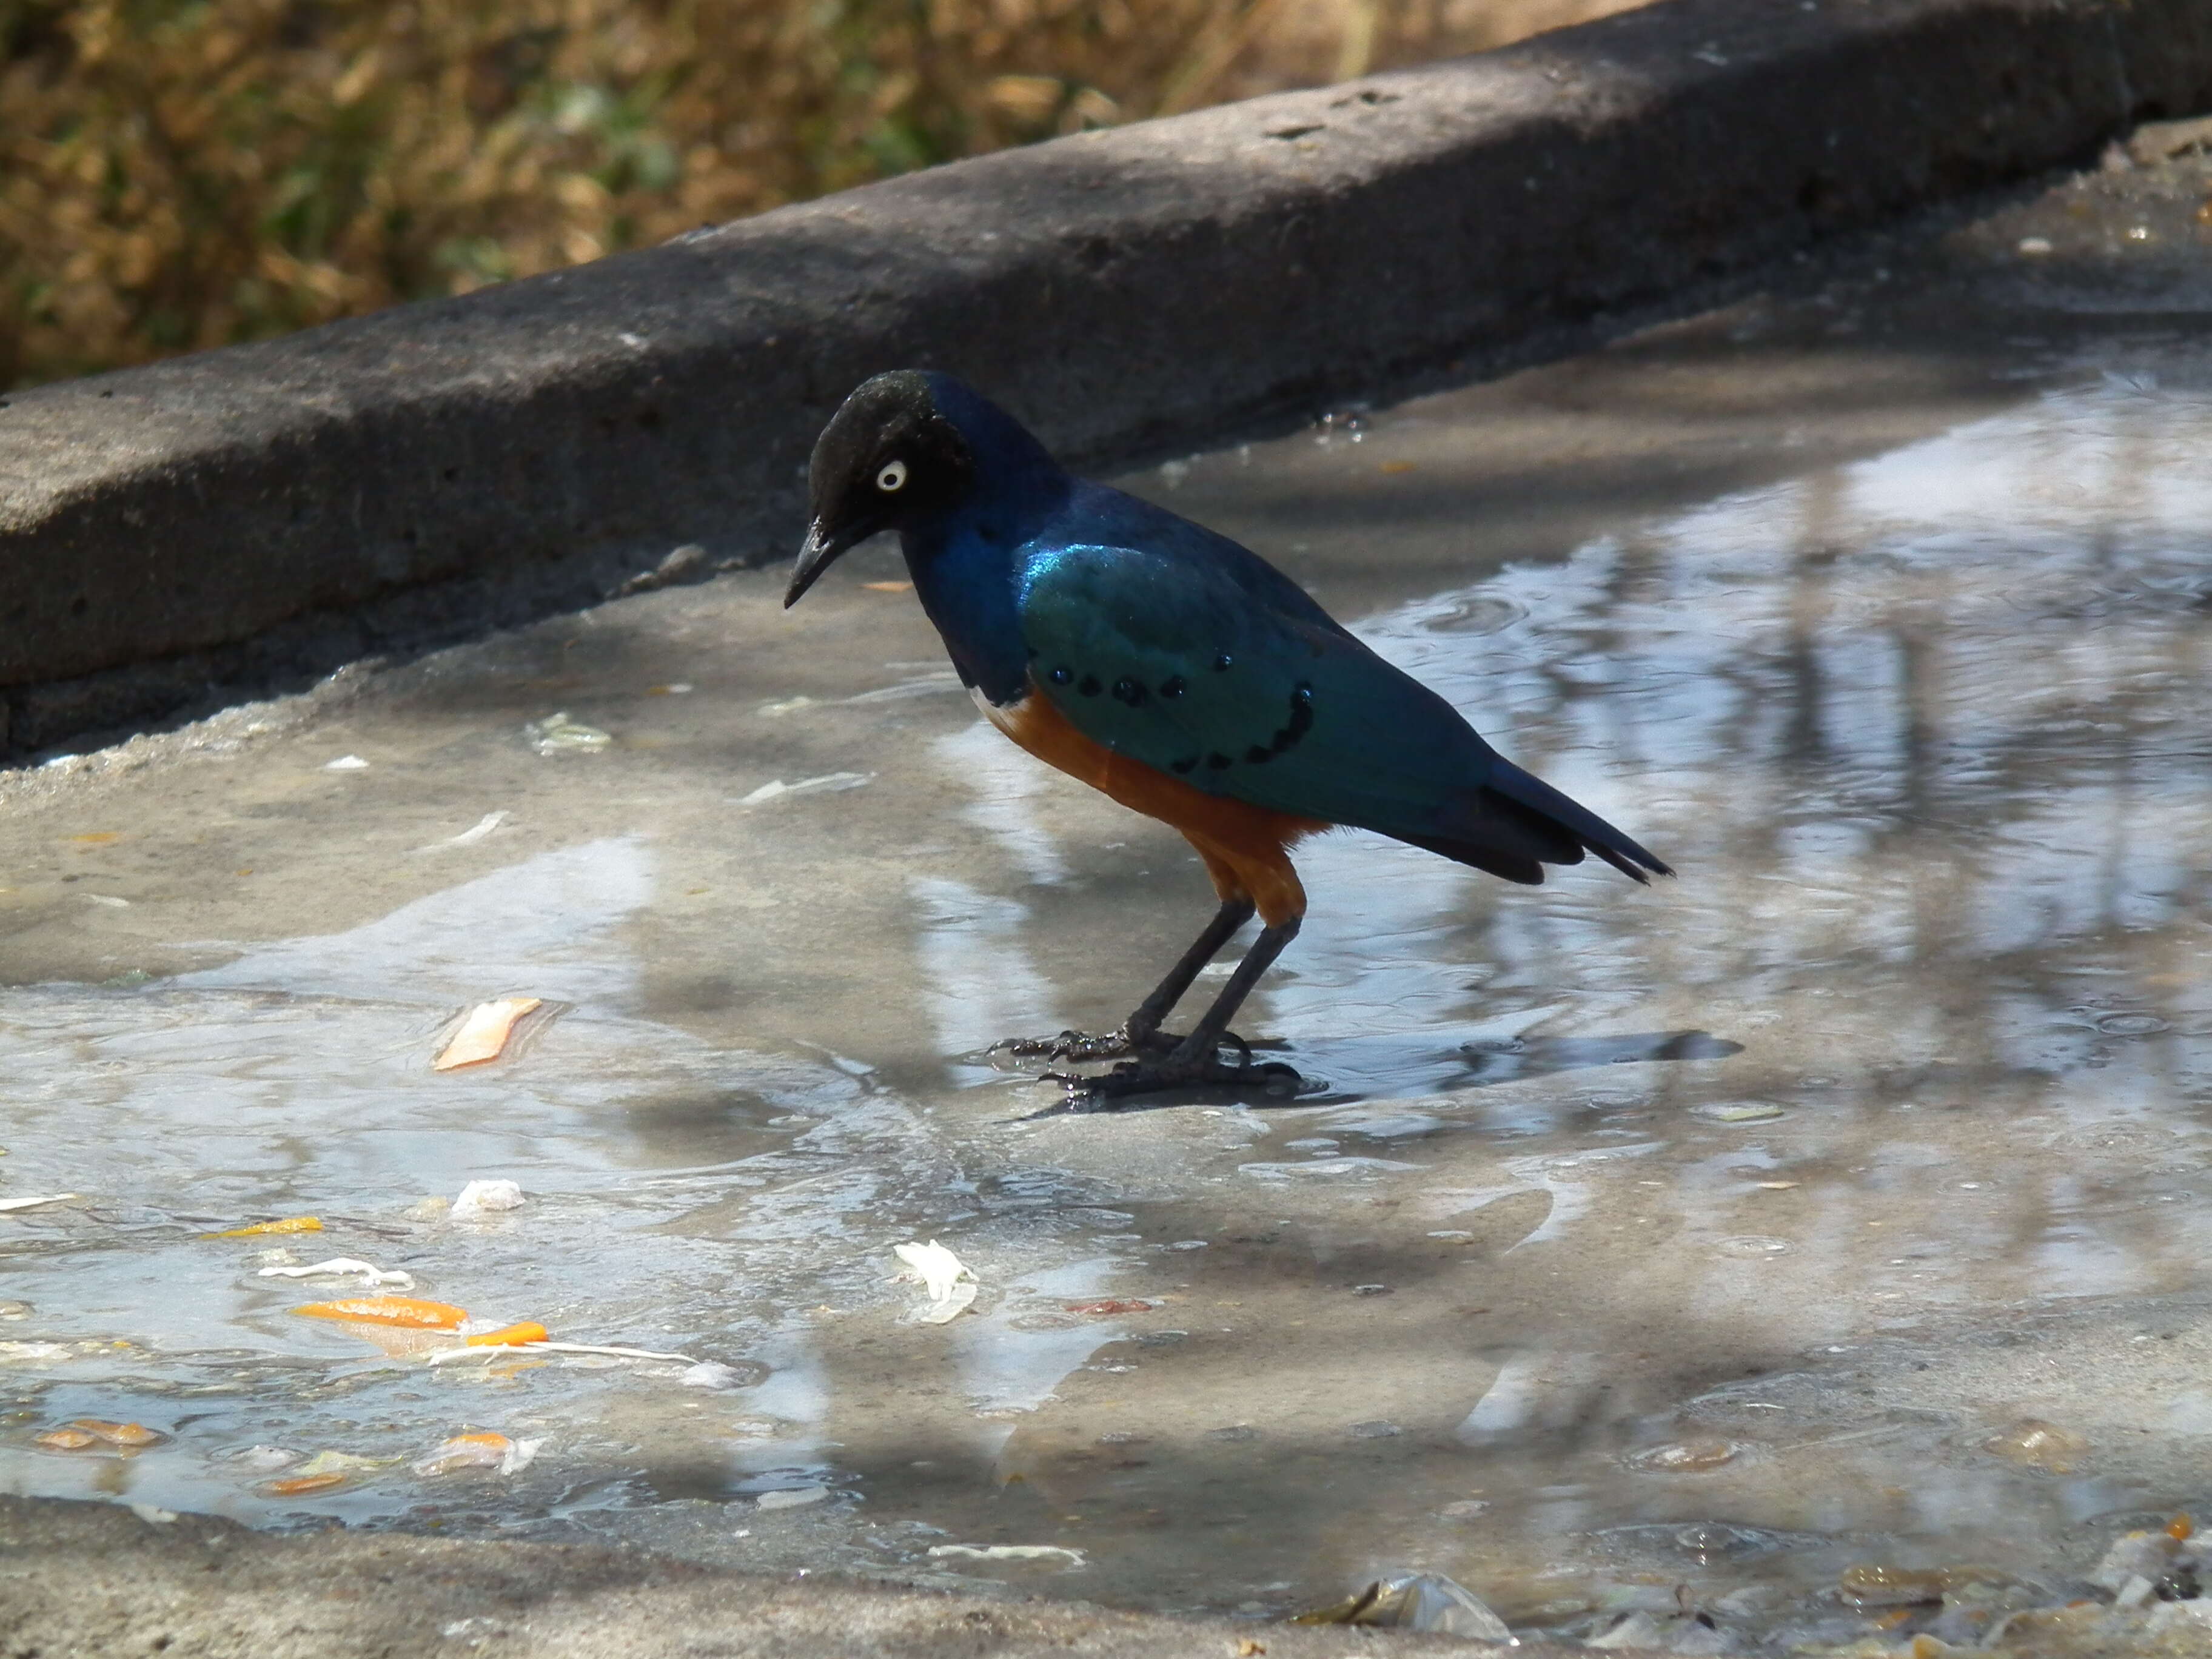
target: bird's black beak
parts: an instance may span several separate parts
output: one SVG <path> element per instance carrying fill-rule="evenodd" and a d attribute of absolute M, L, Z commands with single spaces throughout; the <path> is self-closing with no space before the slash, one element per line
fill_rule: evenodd
<path fill-rule="evenodd" d="M 869 521 L 831 529 L 819 515 L 813 520 L 796 561 L 783 603 L 787 610 L 795 604 L 831 564 L 851 547 L 871 536 L 884 526 Z"/>

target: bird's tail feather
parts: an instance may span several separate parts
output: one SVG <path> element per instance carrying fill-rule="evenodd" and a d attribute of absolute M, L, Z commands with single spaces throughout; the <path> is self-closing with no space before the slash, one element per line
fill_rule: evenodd
<path fill-rule="evenodd" d="M 1570 865 L 1581 862 L 1586 849 L 1640 884 L 1649 882 L 1647 872 L 1671 876 L 1674 872 L 1639 843 L 1561 793 L 1502 759 L 1492 759 L 1490 774 L 1450 832 L 1437 836 L 1402 836 L 1398 838 L 1525 885 L 1541 884 L 1543 863 Z"/>

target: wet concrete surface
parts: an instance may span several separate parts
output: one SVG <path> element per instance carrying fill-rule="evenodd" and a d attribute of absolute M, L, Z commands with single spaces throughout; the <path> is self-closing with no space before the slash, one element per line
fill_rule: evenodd
<path fill-rule="evenodd" d="M 2066 1599 L 2116 1533 L 2212 1504 L 2212 981 L 2204 907 L 2212 552 L 2212 177 L 2192 155 L 2084 178 L 1592 356 L 1169 465 L 1129 482 L 1275 557 L 1379 649 L 1449 696 L 1500 748 L 1626 827 L 1681 872 L 1648 893 L 1590 867 L 1524 891 L 1366 835 L 1308 845 L 1312 917 L 1241 1024 L 1326 1086 L 1297 1101 L 1202 1097 L 1113 1115 L 1034 1116 L 1055 1094 L 984 1052 L 996 1037 L 1117 1022 L 1212 907 L 1181 841 L 1030 763 L 979 721 L 884 548 L 859 552 L 787 616 L 775 572 L 644 596 L 0 781 L 0 1072 L 9 1087 L 0 1199 L 79 1195 L 0 1214 L 0 1487 L 215 1513 L 268 1528 L 362 1528 L 640 1546 L 696 1560 L 1270 1620 L 1402 1566 L 1449 1573 L 1524 1631 L 1590 1637 L 1628 1611 L 1704 1610 L 1722 1646 L 1979 1632 L 2010 1606 Z M 416 1294 L 682 1360 L 541 1354 L 447 1364 L 286 1311 L 347 1286 L 260 1273 L 344 1255 L 413 1275 Z M 428 1061 L 462 1006 L 505 994 L 549 1002 L 506 1060 L 442 1075 Z M 1992 1576 L 1982 1605 L 1907 1611 L 1842 1589 L 1849 1569 L 1970 1564 Z M 973 1311 L 918 1325 L 890 1246 L 937 1237 L 976 1272 Z M 519 1472 L 416 1475 L 406 1462 L 465 1429 L 544 1443 Z M 77 1418 L 140 1422 L 165 1437 L 143 1449 L 48 1450 L 35 1436 Z M 398 1460 L 305 1494 L 270 1487 L 319 1451 Z M 477 1176 L 519 1181 L 522 1208 L 458 1220 L 438 1204 Z M 547 745 L 554 713 L 610 735 L 604 747 Z M 320 1235 L 209 1237 L 304 1212 Z M 1056 1547 L 1023 1561 L 930 1553 L 951 1545 Z"/>

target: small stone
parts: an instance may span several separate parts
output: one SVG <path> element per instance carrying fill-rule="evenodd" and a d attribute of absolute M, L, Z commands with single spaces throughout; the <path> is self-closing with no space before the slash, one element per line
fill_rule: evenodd
<path fill-rule="evenodd" d="M 1387 1420 L 1376 1419 L 1353 1424 L 1346 1431 L 1356 1438 L 1382 1438 L 1399 1436 L 1405 1432 L 1401 1427 Z"/>
<path fill-rule="evenodd" d="M 829 1489 L 824 1486 L 814 1485 L 806 1486 L 763 1492 L 757 1498 L 757 1507 L 762 1510 L 784 1510 L 810 1505 L 824 1500 L 829 1495 Z"/>
<path fill-rule="evenodd" d="M 1491 1506 L 1487 1501 L 1478 1499 L 1462 1499 L 1446 1504 L 1438 1512 L 1439 1517 L 1449 1521 L 1463 1522 L 1476 1519 L 1489 1510 Z"/>

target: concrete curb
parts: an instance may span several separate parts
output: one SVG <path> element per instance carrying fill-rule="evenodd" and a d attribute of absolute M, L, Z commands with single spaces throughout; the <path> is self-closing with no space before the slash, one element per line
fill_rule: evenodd
<path fill-rule="evenodd" d="M 899 363 L 951 367 L 1006 400 L 1064 453 L 1093 460 L 1198 441 L 1230 423 L 1322 404 L 1455 355 L 1487 352 L 1779 256 L 1824 235 L 2081 157 L 2135 118 L 2212 106 L 2212 9 L 2197 0 L 1673 0 L 1486 55 L 1057 142 L 916 174 L 457 301 L 411 306 L 289 337 L 0 398 L 0 756 L 177 708 L 217 681 L 322 670 L 368 651 L 587 602 L 679 542 L 748 562 L 783 556 L 797 531 L 797 475 L 821 420 L 858 379 Z"/>
<path fill-rule="evenodd" d="M 483 1650 L 545 1659 L 1231 1659 L 1262 1652 L 1275 1659 L 1333 1659 L 1377 1652 L 1484 1654 L 1503 1650 L 1459 1638 L 1130 1613 L 1079 1603 L 1006 1601 L 809 1578 L 803 1582 L 711 1569 L 631 1551 L 331 1532 L 278 1539 L 205 1515 L 146 1519 L 119 1504 L 0 1497 L 0 1632 L 9 1656 L 164 1653 L 167 1659 L 408 1659 Z M 1576 1648 L 1538 1641 L 1511 1650 L 1517 1659 L 1565 1659 Z"/>

